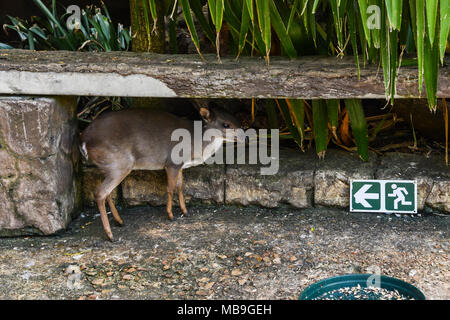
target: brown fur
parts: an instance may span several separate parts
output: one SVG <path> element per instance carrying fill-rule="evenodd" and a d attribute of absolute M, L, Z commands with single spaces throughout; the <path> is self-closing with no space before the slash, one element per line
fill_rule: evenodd
<path fill-rule="evenodd" d="M 179 141 L 171 141 L 171 134 L 175 129 L 182 128 L 189 130 L 193 138 L 194 121 L 180 118 L 168 113 L 146 109 L 132 109 L 104 114 L 89 125 L 81 135 L 81 145 L 85 148 L 88 158 L 94 162 L 105 174 L 105 179 L 95 192 L 95 197 L 100 213 L 105 233 L 112 242 L 113 237 L 107 216 L 105 202 L 109 204 L 114 219 L 122 226 L 123 222 L 118 213 L 111 198 L 110 194 L 132 170 L 138 169 L 153 170 L 166 170 L 168 182 L 168 199 L 166 211 L 169 219 L 173 220 L 172 205 L 173 193 L 177 187 L 182 214 L 187 214 L 182 188 L 183 184 L 182 171 L 183 164 L 175 164 L 170 160 L 171 150 Z M 204 128 L 215 128 L 223 130 L 225 122 L 231 128 L 238 128 L 239 124 L 237 120 L 222 110 L 211 111 L 201 107 L 200 113 L 204 118 L 206 124 Z M 193 153 L 190 158 L 197 157 Z"/>

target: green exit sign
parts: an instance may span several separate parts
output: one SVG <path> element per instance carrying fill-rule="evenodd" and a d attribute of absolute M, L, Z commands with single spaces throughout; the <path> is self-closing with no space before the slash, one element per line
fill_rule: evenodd
<path fill-rule="evenodd" d="M 417 185 L 416 181 L 408 180 L 352 180 L 350 187 L 350 211 L 355 212 L 381 212 L 404 213 L 417 213 Z"/>

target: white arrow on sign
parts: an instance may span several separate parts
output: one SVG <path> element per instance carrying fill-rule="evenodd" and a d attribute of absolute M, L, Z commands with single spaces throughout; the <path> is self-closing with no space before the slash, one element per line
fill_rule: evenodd
<path fill-rule="evenodd" d="M 366 193 L 367 191 L 371 186 L 370 184 L 365 184 L 356 192 L 354 196 L 355 198 L 355 203 L 357 203 L 362 205 L 366 208 L 372 208 L 372 206 L 365 200 L 372 199 L 379 199 L 379 194 L 375 193 Z"/>

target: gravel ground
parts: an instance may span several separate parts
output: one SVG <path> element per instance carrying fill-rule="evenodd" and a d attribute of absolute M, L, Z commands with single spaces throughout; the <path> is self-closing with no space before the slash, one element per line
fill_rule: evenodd
<path fill-rule="evenodd" d="M 99 216 L 93 211 L 84 213 L 70 225 L 66 232 L 50 237 L 0 238 L 0 299 L 296 299 L 302 290 L 316 281 L 332 276 L 349 273 L 361 273 L 379 268 L 382 274 L 400 278 L 417 286 L 430 299 L 450 299 L 449 236 L 449 218 L 435 215 L 406 216 L 349 213 L 345 211 L 322 208 L 300 210 L 285 208 L 275 210 L 246 207 L 203 206 L 191 208 L 188 216 L 178 218 L 172 222 L 168 221 L 163 208 L 143 207 L 121 210 L 126 226 L 112 226 L 117 242 L 111 243 L 105 240 Z"/>

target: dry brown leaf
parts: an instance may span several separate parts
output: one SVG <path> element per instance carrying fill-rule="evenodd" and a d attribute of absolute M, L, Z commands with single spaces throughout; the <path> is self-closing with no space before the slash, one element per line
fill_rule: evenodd
<path fill-rule="evenodd" d="M 239 269 L 234 269 L 233 271 L 232 269 L 231 275 L 234 276 L 238 276 L 242 274 L 242 271 Z"/>

